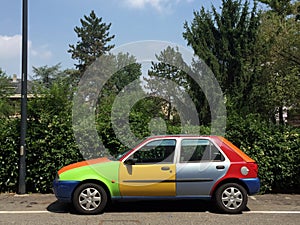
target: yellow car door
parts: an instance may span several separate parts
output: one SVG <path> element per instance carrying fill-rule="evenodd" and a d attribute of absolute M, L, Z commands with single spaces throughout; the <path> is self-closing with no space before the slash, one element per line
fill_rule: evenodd
<path fill-rule="evenodd" d="M 120 163 L 119 174 L 119 187 L 121 196 L 176 196 L 176 170 L 174 161 L 174 157 L 176 144 L 176 140 L 172 139 L 165 139 L 163 140 L 153 140 L 147 143 L 135 151 Z"/>

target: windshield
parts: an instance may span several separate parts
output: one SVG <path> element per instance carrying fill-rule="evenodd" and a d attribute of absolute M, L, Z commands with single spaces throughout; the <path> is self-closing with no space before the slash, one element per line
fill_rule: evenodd
<path fill-rule="evenodd" d="M 118 160 L 119 160 L 130 151 L 132 150 L 130 149 L 131 150 L 126 150 L 126 151 L 120 154 L 115 158 Z"/>

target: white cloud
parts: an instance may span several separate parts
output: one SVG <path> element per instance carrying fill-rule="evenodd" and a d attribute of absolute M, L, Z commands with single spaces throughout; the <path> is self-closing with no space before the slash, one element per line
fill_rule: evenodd
<path fill-rule="evenodd" d="M 21 35 L 7 36 L 1 36 L 0 34 L 0 59 L 6 59 L 6 60 L 10 59 L 19 58 L 21 55 L 21 51 L 22 37 Z M 29 39 L 28 44 L 28 51 L 30 55 L 31 56 L 40 58 L 44 59 L 48 59 L 52 57 L 52 52 L 49 50 L 47 45 L 46 45 L 39 47 L 33 47 L 32 43 Z"/>
<path fill-rule="evenodd" d="M 0 34 L 0 59 L 11 59 L 19 56 L 20 54 L 20 49 L 22 37 L 21 35 L 7 36 L 1 36 Z"/>
<path fill-rule="evenodd" d="M 5 71 L 9 74 L 15 74 L 13 73 L 19 74 L 19 72 L 21 65 L 21 53 L 22 39 L 22 35 L 16 35 L 10 36 L 4 35 L 0 35 L 0 68 Z M 53 55 L 51 51 L 47 45 L 41 46 L 33 46 L 32 41 L 28 40 L 28 51 L 29 61 L 33 62 L 38 61 L 43 61 L 45 65 L 46 63 L 47 65 L 49 59 L 50 61 Z"/>
<path fill-rule="evenodd" d="M 150 6 L 159 12 L 171 12 L 173 7 L 180 2 L 184 1 L 185 2 L 189 3 L 195 0 L 125 0 L 126 5 L 132 8 L 141 9 L 145 8 L 148 6 Z"/>

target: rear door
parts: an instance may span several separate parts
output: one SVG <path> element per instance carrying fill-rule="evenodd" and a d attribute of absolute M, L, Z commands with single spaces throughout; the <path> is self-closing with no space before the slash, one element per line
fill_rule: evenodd
<path fill-rule="evenodd" d="M 211 189 L 218 179 L 222 177 L 227 173 L 230 163 L 221 150 L 214 145 L 209 139 L 203 138 L 182 138 L 180 145 L 180 152 L 178 162 L 176 165 L 176 192 L 177 196 L 181 196 L 202 197 L 209 197 Z"/>

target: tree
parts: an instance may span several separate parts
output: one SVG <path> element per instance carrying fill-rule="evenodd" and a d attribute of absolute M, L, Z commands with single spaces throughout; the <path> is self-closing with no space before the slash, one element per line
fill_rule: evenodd
<path fill-rule="evenodd" d="M 194 51 L 211 69 L 217 78 L 226 97 L 228 108 L 237 111 L 245 110 L 251 108 L 248 97 L 252 89 L 253 81 L 257 79 L 256 68 L 257 64 L 256 55 L 256 47 L 259 24 L 259 16 L 256 9 L 256 2 L 251 10 L 249 8 L 249 2 L 245 1 L 243 4 L 241 0 L 222 0 L 221 14 L 212 5 L 212 12 L 206 11 L 203 6 L 200 11 L 195 11 L 192 23 L 185 22 L 184 27 L 185 31 L 182 36 L 187 40 L 187 44 L 192 47 Z"/>
<path fill-rule="evenodd" d="M 260 2 L 265 4 L 269 6 L 273 12 L 277 13 L 277 14 L 282 16 L 286 15 L 290 15 L 292 12 L 293 11 L 292 2 L 291 0 L 259 0 Z"/>
<path fill-rule="evenodd" d="M 259 34 L 260 44 L 264 50 L 264 54 L 260 57 L 261 63 L 261 83 L 264 86 L 258 85 L 255 92 L 260 94 L 260 100 L 256 99 L 257 102 L 261 102 L 265 111 L 269 113 L 270 117 L 274 117 L 274 113 L 278 113 L 280 124 L 284 124 L 283 113 L 284 107 L 296 109 L 300 107 L 300 55 L 299 51 L 300 47 L 300 40 L 299 35 L 300 25 L 297 17 L 300 4 L 290 1 L 271 0 L 267 1 L 262 1 L 270 6 L 271 10 L 266 11 L 262 14 L 261 21 L 261 28 Z"/>
<path fill-rule="evenodd" d="M 1 68 L 0 69 L 0 97 L 1 99 L 5 97 L 9 94 L 9 90 L 10 84 L 9 79 L 4 71 L 3 72 Z"/>
<path fill-rule="evenodd" d="M 34 67 L 33 65 L 33 73 L 34 73 L 33 77 L 35 78 L 42 84 L 46 87 L 49 88 L 54 80 L 58 79 L 61 75 L 62 77 L 62 71 L 60 70 L 61 66 L 61 64 L 59 63 L 51 67 L 47 66 L 47 65 L 39 67 Z"/>
<path fill-rule="evenodd" d="M 140 90 L 141 88 L 140 81 L 139 79 L 142 73 L 141 70 L 141 65 L 137 63 L 135 57 L 126 53 L 120 53 L 116 55 L 110 55 L 100 58 L 104 61 L 104 70 L 107 72 L 102 76 L 95 76 L 92 82 L 97 83 L 103 82 L 102 78 L 109 74 L 113 74 L 107 81 L 104 85 L 99 96 L 94 96 L 98 99 L 96 109 L 96 120 L 98 133 L 106 147 L 111 150 L 111 154 L 115 155 L 121 152 L 126 148 L 116 136 L 115 132 L 112 126 L 112 120 L 118 120 L 124 118 L 124 108 L 128 108 L 129 103 L 133 96 L 131 96 L 131 90 L 133 91 L 137 89 Z M 120 106 L 117 110 L 121 110 L 115 113 L 113 118 L 112 114 L 113 106 L 115 98 L 120 95 L 125 94 L 125 98 Z M 133 87 L 129 85 L 135 81 L 136 86 Z M 102 65 L 95 70 L 103 69 Z M 119 127 L 121 134 L 123 127 Z M 94 70 L 93 73 L 98 74 Z M 96 63 L 103 63 L 98 61 Z M 102 71 L 99 72 L 101 75 Z"/>
<path fill-rule="evenodd" d="M 92 10 L 89 16 L 84 15 L 84 19 L 80 19 L 81 27 L 75 26 L 74 30 L 80 40 L 78 41 L 76 45 L 69 45 L 70 49 L 67 52 L 72 54 L 72 59 L 78 60 L 78 64 L 75 64 L 76 68 L 78 68 L 81 72 L 85 71 L 86 67 L 96 60 L 97 58 L 106 53 L 115 46 L 107 44 L 116 36 L 110 35 L 109 30 L 111 26 L 111 23 L 107 24 L 102 22 L 102 18 L 97 17 L 94 11 Z"/>
<path fill-rule="evenodd" d="M 51 191 L 51 184 L 53 177 L 57 170 L 63 166 L 71 163 L 83 160 L 83 158 L 74 137 L 72 126 L 72 99 L 74 91 L 72 86 L 60 79 L 54 79 L 49 87 L 46 87 L 35 82 L 33 86 L 39 86 L 34 88 L 36 96 L 28 101 L 28 146 L 27 157 L 28 163 L 26 183 L 29 191 L 42 192 L 47 192 Z"/>
<path fill-rule="evenodd" d="M 13 108 L 8 98 L 11 93 L 12 95 L 12 88 L 9 79 L 5 73 L 0 67 L 0 118 L 3 117 L 8 117 L 12 114 L 13 110 Z"/>
<path fill-rule="evenodd" d="M 74 92 L 74 86 L 72 86 L 72 82 L 71 78 L 72 70 L 68 70 L 62 71 L 60 68 L 60 64 L 55 64 L 57 65 L 51 66 L 33 67 L 33 71 L 35 80 L 32 87 L 35 97 L 30 100 L 28 106 L 28 117 L 36 121 L 40 121 L 41 120 L 40 116 L 52 114 L 54 115 L 62 113 L 69 113 L 72 104 L 71 103 Z"/>
<path fill-rule="evenodd" d="M 136 62 L 136 58 L 128 53 L 118 53 L 117 55 L 113 55 L 111 60 L 110 63 L 116 72 L 112 75 L 104 86 L 101 92 L 101 96 L 108 95 L 117 95 L 124 87 L 140 77 L 141 75 L 141 65 Z"/>
<path fill-rule="evenodd" d="M 160 101 L 158 105 L 161 111 L 163 109 L 165 115 L 166 113 L 166 120 L 171 121 L 176 112 L 173 104 L 176 98 L 182 95 L 182 93 L 188 90 L 187 77 L 188 77 L 185 71 L 181 70 L 187 67 L 177 46 L 176 49 L 169 46 L 161 52 L 156 57 L 159 62 L 157 63 L 152 62 L 151 68 L 148 72 L 149 76 L 144 78 L 146 82 L 145 88 L 155 97 L 160 98 Z M 176 86 L 171 85 L 167 85 L 169 81 L 173 81 Z"/>

